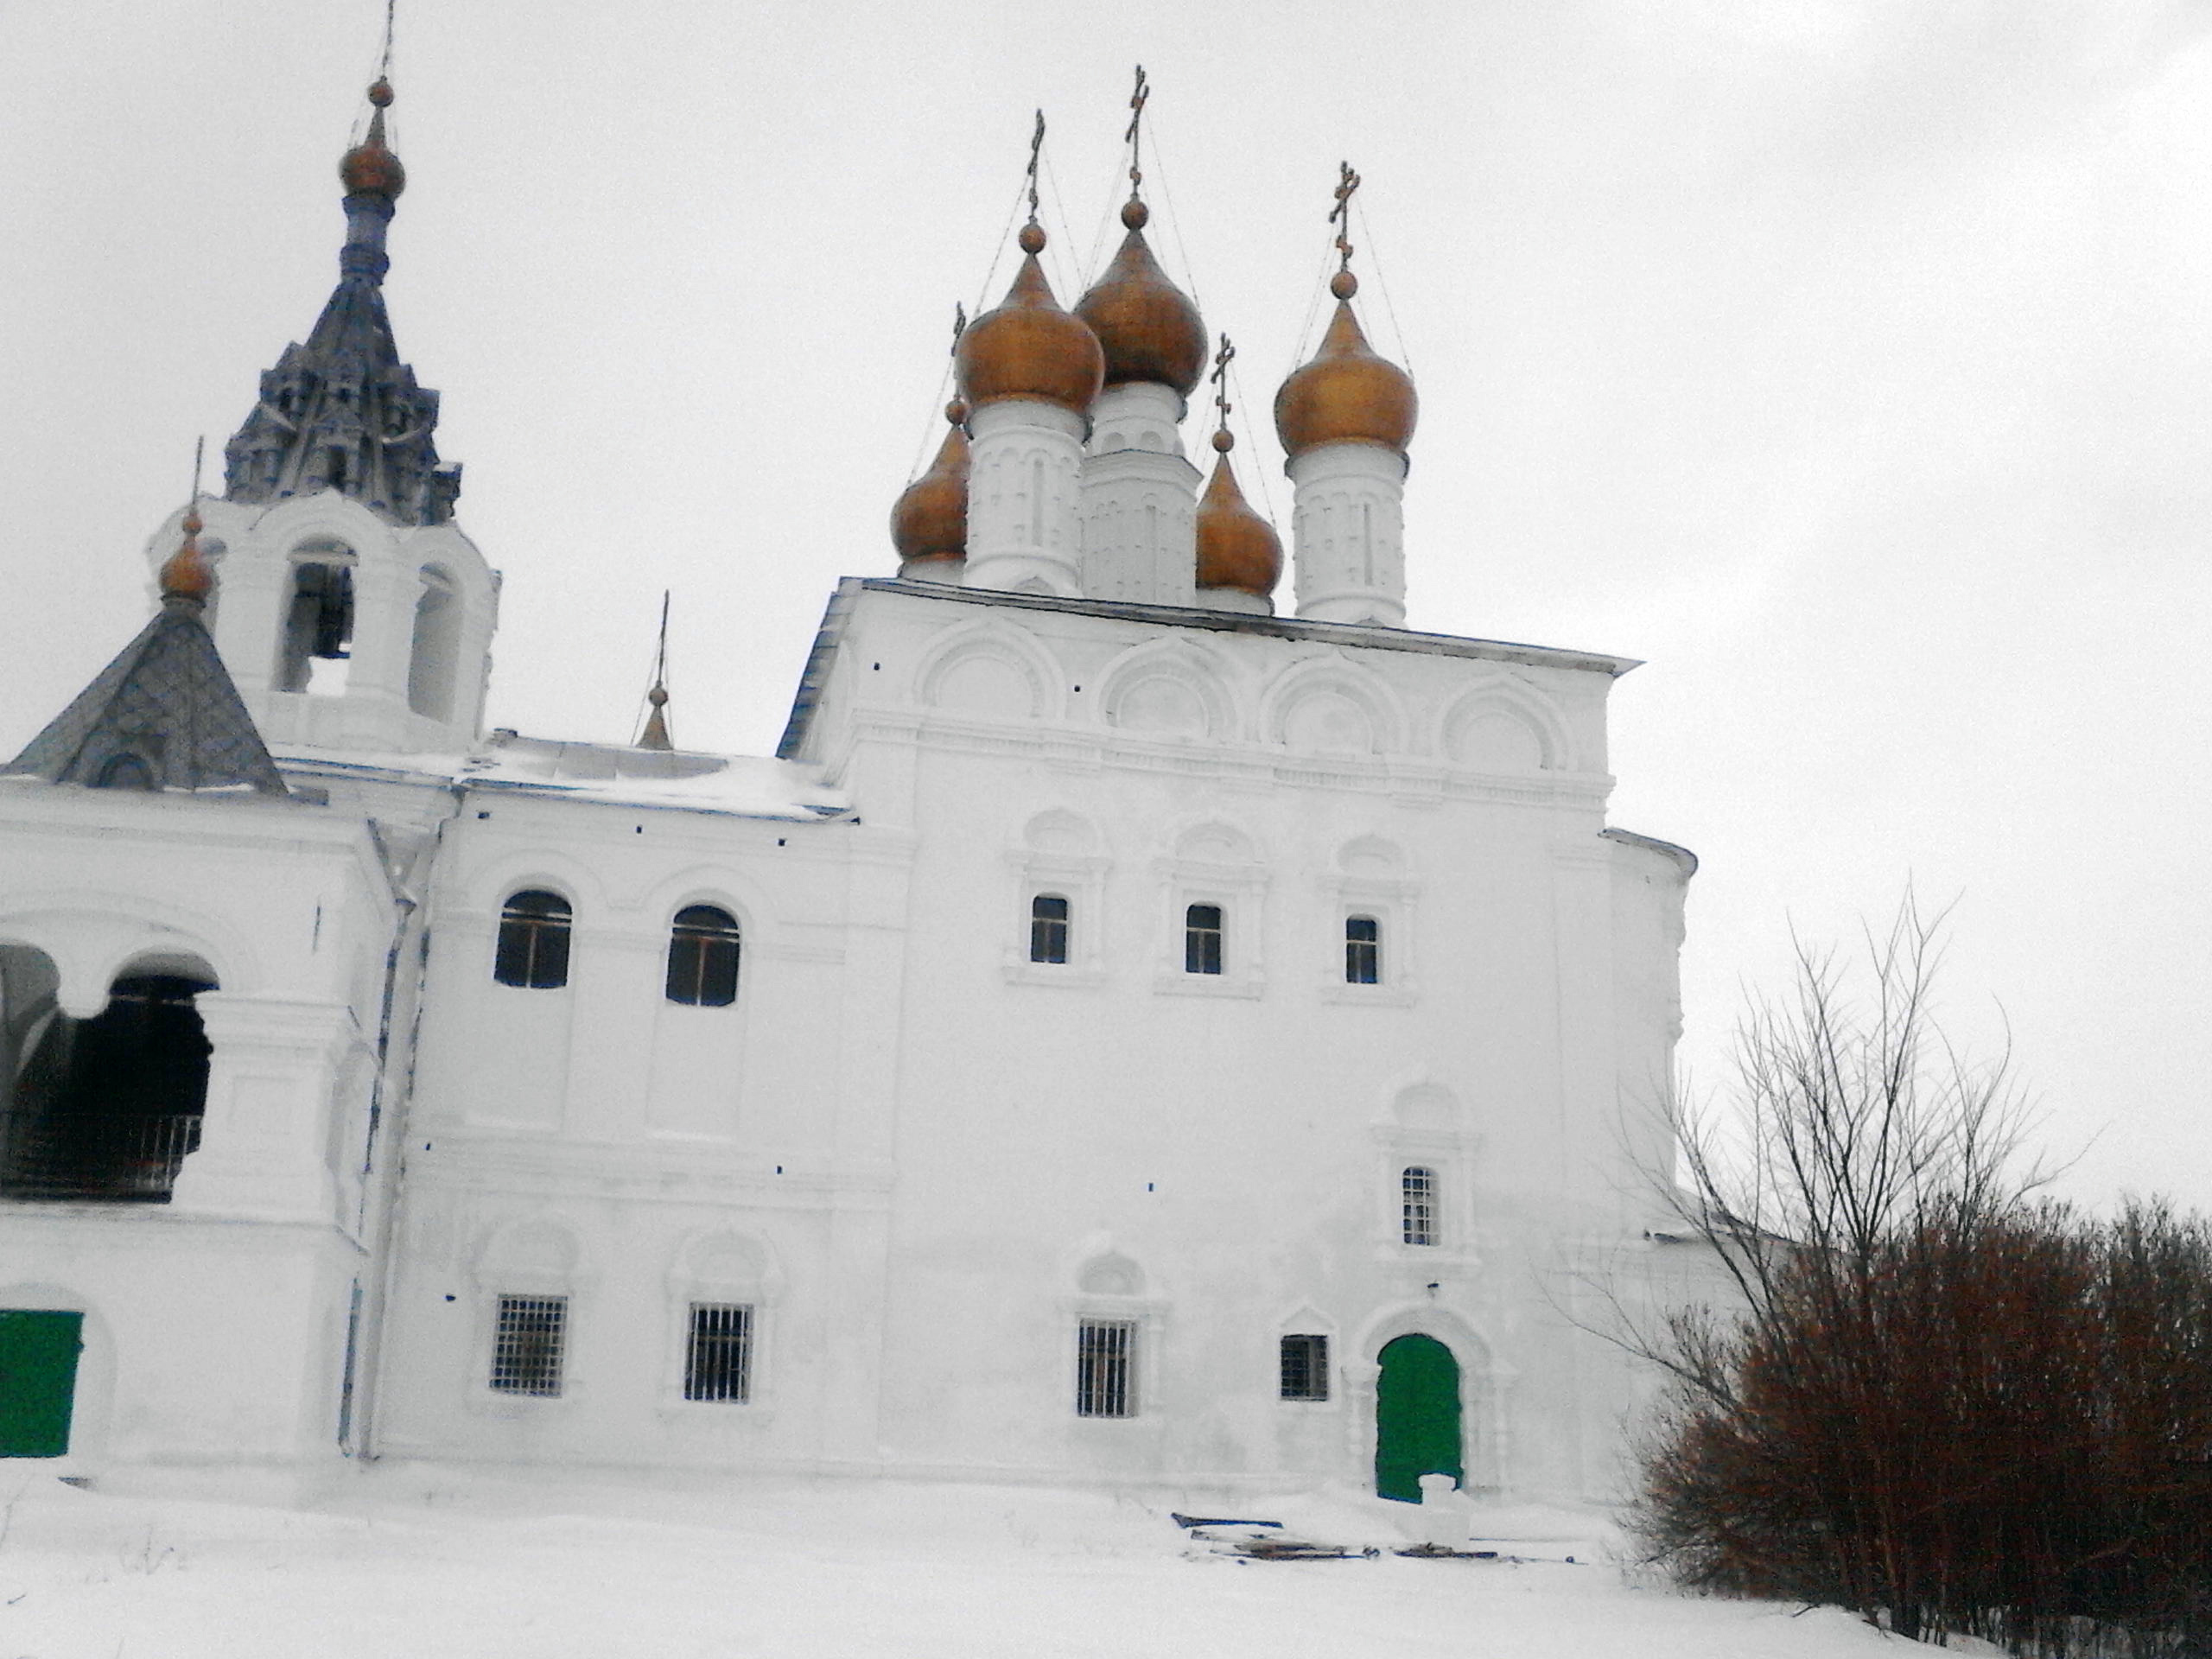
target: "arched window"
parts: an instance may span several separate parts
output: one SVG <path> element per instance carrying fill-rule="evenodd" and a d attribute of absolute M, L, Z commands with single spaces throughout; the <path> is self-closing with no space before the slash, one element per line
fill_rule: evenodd
<path fill-rule="evenodd" d="M 1064 964 L 1068 962 L 1071 912 L 1070 900 L 1063 895 L 1039 894 L 1032 899 L 1029 961 L 1039 963 Z"/>
<path fill-rule="evenodd" d="M 1414 1246 L 1434 1246 L 1438 1242 L 1438 1206 L 1439 1184 L 1435 1169 L 1418 1166 L 1405 1167 L 1402 1173 L 1402 1243 Z"/>
<path fill-rule="evenodd" d="M 1344 978 L 1348 983 L 1373 985 L 1381 982 L 1380 928 L 1378 920 L 1373 917 L 1354 916 L 1346 918 Z"/>
<path fill-rule="evenodd" d="M 735 1001 L 740 963 L 740 931 L 735 919 L 725 911 L 712 906 L 690 906 L 677 912 L 673 923 L 668 959 L 665 995 L 670 1001 L 691 1006 L 725 1007 Z"/>
<path fill-rule="evenodd" d="M 1224 916 L 1220 906 L 1195 904 L 1187 907 L 1185 925 L 1185 972 L 1189 974 L 1218 976 L 1224 972 Z"/>
<path fill-rule="evenodd" d="M 500 983 L 528 988 L 552 988 L 565 986 L 568 977 L 572 910 L 568 901 L 556 893 L 537 890 L 526 890 L 512 894 L 503 908 L 498 938 L 493 977 Z"/>

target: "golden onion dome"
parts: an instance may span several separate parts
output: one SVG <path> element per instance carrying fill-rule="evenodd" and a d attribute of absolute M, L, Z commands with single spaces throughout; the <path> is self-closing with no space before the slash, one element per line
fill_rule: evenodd
<path fill-rule="evenodd" d="M 367 95 L 374 109 L 363 143 L 346 151 L 340 164 L 340 176 L 347 194 L 373 194 L 394 200 L 405 189 L 405 169 L 386 143 L 384 111 L 392 102 L 393 93 L 389 82 L 380 77 L 370 88 Z"/>
<path fill-rule="evenodd" d="M 1332 279 L 1331 289 L 1339 303 L 1315 356 L 1287 377 L 1276 395 L 1274 408 L 1276 428 L 1287 455 L 1293 458 L 1318 446 L 1339 442 L 1370 442 L 1404 454 L 1415 427 L 1419 403 L 1409 375 L 1371 350 L 1350 304 L 1358 285 L 1351 272 L 1342 270 Z"/>
<path fill-rule="evenodd" d="M 1143 232 L 1149 212 L 1143 202 L 1132 198 L 1121 210 L 1128 234 L 1104 275 L 1079 301 L 1074 311 L 1095 333 L 1103 350 L 1106 385 L 1137 382 L 1166 385 L 1186 397 L 1200 381 L 1208 353 L 1205 326 L 1192 301 L 1168 279 L 1150 252 Z"/>
<path fill-rule="evenodd" d="M 891 517 L 891 536 L 902 563 L 962 560 L 966 555 L 969 444 L 964 428 L 968 407 L 956 399 L 945 410 L 950 427 L 929 468 L 909 486 L 895 503 Z"/>
<path fill-rule="evenodd" d="M 179 600 L 203 605 L 213 590 L 214 580 L 213 568 L 200 548 L 197 538 L 204 525 L 195 507 L 188 509 L 181 524 L 183 537 L 177 550 L 162 563 L 156 580 L 163 600 Z"/>
<path fill-rule="evenodd" d="M 1281 576 L 1283 562 L 1282 545 L 1275 530 L 1247 503 L 1236 481 L 1229 454 L 1234 438 L 1224 429 L 1216 433 L 1213 441 L 1218 457 L 1213 474 L 1198 505 L 1196 516 L 1196 586 L 1199 590 L 1229 588 L 1265 598 L 1271 594 Z"/>
<path fill-rule="evenodd" d="M 1043 230 L 1033 222 L 1020 233 L 1024 261 L 1002 304 L 967 326 L 956 351 L 961 393 L 971 405 L 1016 399 L 1040 400 L 1084 415 L 1103 386 L 1104 362 L 1098 340 L 1086 323 L 1060 308 L 1036 256 L 1046 244 Z"/>

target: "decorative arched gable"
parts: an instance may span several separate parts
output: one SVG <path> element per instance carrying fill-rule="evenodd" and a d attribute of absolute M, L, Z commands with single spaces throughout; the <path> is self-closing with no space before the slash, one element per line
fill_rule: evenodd
<path fill-rule="evenodd" d="M 1577 769 L 1566 726 L 1554 705 L 1516 683 L 1501 676 L 1465 694 L 1446 710 L 1440 729 L 1439 751 L 1449 763 L 1477 771 L 1503 774 Z"/>
<path fill-rule="evenodd" d="M 992 618 L 954 627 L 931 646 L 918 667 L 913 680 L 915 700 L 926 707 L 963 717 L 1014 721 L 1060 719 L 1064 708 L 1063 676 L 1058 665 L 1031 635 Z"/>
<path fill-rule="evenodd" d="M 1190 639 L 1166 638 L 1131 649 L 1108 664 L 1103 673 L 1100 702 L 1107 723 L 1117 728 L 1149 735 L 1218 741 L 1236 735 L 1236 720 L 1235 704 L 1228 689 L 1232 670 L 1217 653 Z"/>
<path fill-rule="evenodd" d="M 1407 724 L 1402 704 L 1379 677 L 1338 652 L 1305 659 L 1282 672 L 1262 695 L 1259 711 L 1262 740 L 1305 754 L 1357 758 L 1402 751 Z"/>

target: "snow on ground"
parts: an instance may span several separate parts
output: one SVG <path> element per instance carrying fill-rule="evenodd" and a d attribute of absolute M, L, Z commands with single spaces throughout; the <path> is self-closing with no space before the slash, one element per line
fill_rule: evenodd
<path fill-rule="evenodd" d="M 1600 1560 L 1609 1535 L 1601 1517 L 1531 1509 L 1478 1511 L 1476 1530 L 1522 1562 L 1409 1560 L 1387 1553 L 1419 1538 L 1419 1510 L 1340 1491 L 1259 1503 L 1166 1491 L 1144 1499 L 1063 1491 L 864 1481 L 588 1482 L 410 1464 L 354 1470 L 304 1496 L 232 1478 L 111 1476 L 83 1491 L 16 1464 L 0 1471 L 0 1659 L 1851 1659 L 1906 1648 L 1834 1610 L 1691 1599 L 1631 1583 Z M 1305 1538 L 1384 1547 L 1379 1559 L 1266 1563 L 1198 1554 L 1168 1511 L 1277 1517 Z"/>

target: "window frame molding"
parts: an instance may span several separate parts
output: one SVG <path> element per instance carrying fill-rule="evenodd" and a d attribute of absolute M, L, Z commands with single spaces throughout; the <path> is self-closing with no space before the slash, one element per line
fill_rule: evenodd
<path fill-rule="evenodd" d="M 1160 1373 L 1160 1355 L 1167 1306 L 1163 1298 L 1145 1294 L 1080 1292 L 1059 1300 L 1054 1335 L 1061 1353 L 1056 1373 L 1059 1379 L 1059 1398 L 1067 1418 L 1072 1424 L 1132 1425 L 1159 1421 L 1156 1407 Z M 1116 1321 L 1131 1325 L 1135 1351 L 1130 1367 L 1130 1385 L 1135 1395 L 1135 1410 L 1124 1416 L 1085 1415 L 1077 1409 L 1081 1381 L 1080 1330 L 1085 1321 Z"/>
<path fill-rule="evenodd" d="M 1318 983 L 1322 1001 L 1351 1006 L 1411 1007 L 1420 1001 L 1421 988 L 1415 969 L 1415 916 L 1421 882 L 1413 878 L 1357 876 L 1331 874 L 1316 883 L 1329 915 L 1330 951 Z M 1357 983 L 1345 979 L 1345 924 L 1355 916 L 1373 917 L 1379 927 L 1380 982 L 1373 984 Z"/>
<path fill-rule="evenodd" d="M 1160 994 L 1254 1000 L 1263 996 L 1266 987 L 1266 897 L 1272 876 L 1262 862 L 1226 863 L 1217 861 L 1169 856 L 1155 860 L 1152 869 L 1160 886 L 1154 953 L 1154 989 Z M 1185 971 L 1187 912 L 1192 905 L 1216 905 L 1222 912 L 1223 972 L 1216 976 Z"/>
<path fill-rule="evenodd" d="M 1003 976 L 1007 983 L 1067 987 L 1103 985 L 1107 976 L 1103 945 L 1106 876 L 1111 862 L 1105 855 L 1022 848 L 1008 852 L 1006 861 L 1014 875 L 1010 897 L 1009 942 L 1003 954 Z M 1068 960 L 1059 964 L 1030 960 L 1032 903 L 1036 898 L 1048 894 L 1061 896 L 1069 903 Z"/>
<path fill-rule="evenodd" d="M 774 1360 L 784 1276 L 765 1239 L 751 1232 L 716 1229 L 685 1237 L 664 1279 L 664 1330 L 655 1389 L 656 1413 L 665 1421 L 766 1427 L 777 1415 Z M 691 1309 L 694 1303 L 750 1307 L 748 1397 L 742 1402 L 688 1399 L 683 1392 L 690 1357 Z M 730 1236 L 753 1246 L 762 1257 L 758 1272 L 744 1274 L 703 1272 L 694 1265 L 701 1246 Z"/>
<path fill-rule="evenodd" d="M 1471 1173 L 1478 1162 L 1480 1138 L 1470 1134 L 1436 1129 L 1416 1129 L 1394 1123 L 1376 1126 L 1372 1132 L 1375 1145 L 1376 1245 L 1378 1259 L 1403 1263 L 1434 1262 L 1463 1272 L 1481 1267 L 1477 1230 L 1480 1213 L 1473 1199 Z M 1432 1169 L 1438 1186 L 1431 1206 L 1437 1242 L 1428 1244 L 1407 1243 L 1402 1237 L 1402 1172 L 1416 1166 Z"/>
<path fill-rule="evenodd" d="M 576 1334 L 597 1284 L 597 1274 L 588 1266 L 578 1232 L 563 1220 L 543 1217 L 516 1217 L 498 1226 L 478 1249 L 471 1272 L 473 1332 L 468 1351 L 471 1372 L 465 1384 L 465 1404 L 473 1414 L 499 1417 L 574 1412 L 592 1390 L 588 1370 L 580 1363 L 584 1351 Z M 496 1390 L 490 1384 L 500 1301 L 508 1297 L 564 1299 L 560 1394 L 550 1395 Z M 508 1240 L 535 1227 L 560 1235 L 569 1246 L 569 1267 L 511 1263 L 505 1259 Z"/>

